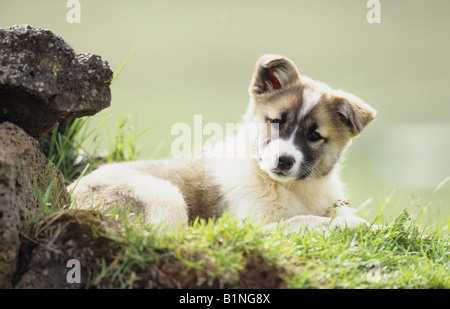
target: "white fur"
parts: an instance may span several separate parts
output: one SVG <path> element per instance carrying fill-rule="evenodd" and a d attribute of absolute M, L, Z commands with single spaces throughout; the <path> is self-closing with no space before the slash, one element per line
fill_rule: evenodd
<path fill-rule="evenodd" d="M 167 228 L 173 228 L 178 225 L 183 226 L 188 226 L 188 218 L 185 203 L 183 197 L 178 188 L 169 182 L 138 171 L 132 168 L 132 164 L 111 164 L 102 166 L 88 175 L 84 176 L 81 180 L 70 185 L 67 190 L 72 190 L 76 193 L 75 200 L 80 208 L 88 208 L 92 205 L 101 209 L 105 210 L 109 207 L 117 206 L 121 207 L 130 206 L 132 215 L 136 216 L 143 210 L 142 222 L 152 225 L 158 225 L 162 224 Z M 82 204 L 77 202 L 82 200 Z M 129 204 L 131 200 L 132 205 Z"/>
<path fill-rule="evenodd" d="M 322 95 L 320 92 L 311 88 L 305 88 L 302 95 L 303 97 L 303 107 L 304 108 L 300 109 L 299 115 L 299 119 L 303 119 L 319 101 Z"/>
<path fill-rule="evenodd" d="M 296 148 L 291 139 L 287 141 L 282 139 L 276 139 L 267 146 L 260 150 L 260 156 L 259 165 L 261 169 L 267 173 L 272 177 L 280 181 L 294 181 L 296 178 L 296 173 L 299 169 L 302 163 L 303 159 L 303 155 L 301 151 Z M 295 160 L 295 163 L 291 169 L 292 173 L 292 176 L 282 177 L 278 177 L 271 171 L 278 166 L 279 157 L 283 155 L 293 156 Z"/>
<path fill-rule="evenodd" d="M 316 179 L 309 179 L 300 181 L 280 182 L 276 181 L 261 171 L 256 161 L 251 159 L 241 159 L 237 160 L 227 159 L 205 160 L 205 167 L 212 172 L 215 181 L 222 186 L 228 210 L 241 219 L 249 217 L 260 222 L 271 223 L 301 215 L 325 216 L 329 207 L 339 200 L 345 200 L 343 185 L 335 171 L 324 177 Z M 351 215 L 350 208 L 344 207 L 331 215 Z"/>

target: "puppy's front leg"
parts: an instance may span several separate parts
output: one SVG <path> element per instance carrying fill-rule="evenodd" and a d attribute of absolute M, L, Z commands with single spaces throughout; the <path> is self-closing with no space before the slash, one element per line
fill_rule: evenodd
<path fill-rule="evenodd" d="M 301 228 L 317 229 L 321 229 L 332 228 L 336 227 L 354 229 L 361 225 L 369 226 L 367 221 L 361 218 L 354 216 L 347 216 L 325 217 L 310 215 L 299 215 L 283 221 L 277 223 L 273 223 L 267 224 L 263 226 L 263 231 L 269 232 L 275 229 L 280 226 L 289 230 L 293 232 L 298 232 Z"/>

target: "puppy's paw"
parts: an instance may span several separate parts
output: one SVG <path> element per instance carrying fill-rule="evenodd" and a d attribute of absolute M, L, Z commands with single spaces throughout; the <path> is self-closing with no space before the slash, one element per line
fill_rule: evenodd
<path fill-rule="evenodd" d="M 307 228 L 310 229 L 325 229 L 329 226 L 331 222 L 331 218 L 324 217 L 311 215 L 299 215 L 294 217 L 274 223 L 266 224 L 263 228 L 263 232 L 269 232 L 274 230 L 279 227 L 293 232 L 297 232 L 301 229 Z"/>
<path fill-rule="evenodd" d="M 354 216 L 337 216 L 332 218 L 326 217 L 317 216 L 309 215 L 300 215 L 275 223 L 267 224 L 263 226 L 263 232 L 271 232 L 279 227 L 293 232 L 297 232 L 303 228 L 323 230 L 336 227 L 342 228 L 355 229 L 362 225 L 367 227 L 371 226 L 367 221 L 361 218 Z"/>
<path fill-rule="evenodd" d="M 278 228 L 286 229 L 293 232 L 297 232 L 303 228 L 315 228 L 323 226 L 330 222 L 330 218 L 321 217 L 317 216 L 309 215 L 300 215 L 278 222 L 274 223 L 270 223 L 263 226 L 263 232 L 270 232 Z"/>
<path fill-rule="evenodd" d="M 331 218 L 330 227 L 337 227 L 342 228 L 355 229 L 362 225 L 366 227 L 370 227 L 370 224 L 366 220 L 359 217 L 353 216 L 339 216 Z"/>

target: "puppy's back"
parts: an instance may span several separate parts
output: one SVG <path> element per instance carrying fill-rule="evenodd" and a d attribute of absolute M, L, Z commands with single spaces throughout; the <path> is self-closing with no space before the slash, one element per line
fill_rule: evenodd
<path fill-rule="evenodd" d="M 187 211 L 190 222 L 194 221 L 197 216 L 201 218 L 219 217 L 223 214 L 222 197 L 219 188 L 214 182 L 211 175 L 205 169 L 203 160 L 195 158 L 187 158 L 185 159 L 169 159 L 150 161 L 142 161 L 119 163 L 116 164 L 117 170 L 126 173 L 127 170 L 144 175 L 148 175 L 165 180 L 176 186 L 182 194 L 187 207 Z M 140 185 L 148 186 L 148 190 L 152 190 L 152 182 Z"/>

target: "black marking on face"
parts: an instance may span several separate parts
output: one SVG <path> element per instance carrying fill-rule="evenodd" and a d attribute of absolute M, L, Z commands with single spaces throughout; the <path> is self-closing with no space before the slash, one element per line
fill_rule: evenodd
<path fill-rule="evenodd" d="M 278 138 L 292 143 L 294 147 L 302 153 L 302 160 L 296 173 L 299 180 L 311 177 L 317 178 L 325 176 L 331 172 L 339 158 L 347 140 L 346 136 L 340 137 L 346 132 L 341 132 L 340 121 L 338 123 L 338 115 L 334 115 L 333 105 L 328 101 L 332 100 L 326 96 L 322 96 L 318 97 L 317 102 L 303 102 L 304 87 L 296 95 L 292 93 L 289 97 L 292 101 L 282 102 L 283 93 L 279 92 L 280 107 L 284 107 L 280 111 L 278 115 L 264 116 L 269 130 L 278 129 Z M 304 104 L 315 104 L 312 106 L 304 106 Z M 303 108 L 307 108 L 307 112 L 302 111 Z M 268 139 L 268 143 L 272 142 Z"/>
<path fill-rule="evenodd" d="M 307 135 L 307 139 L 311 142 L 317 142 L 324 139 L 321 134 L 317 131 L 318 127 L 318 126 L 315 122 L 310 128 L 308 131 Z"/>
<path fill-rule="evenodd" d="M 266 116 L 266 120 L 273 124 L 279 125 L 279 138 L 287 141 L 291 140 L 295 147 L 303 153 L 303 159 L 297 174 L 297 180 L 305 179 L 310 176 L 317 177 L 324 176 L 330 172 L 337 160 L 330 160 L 326 158 L 327 152 L 325 144 L 329 142 L 328 138 L 321 135 L 320 130 L 320 122 L 313 108 L 309 113 L 300 119 L 298 109 L 291 112 L 286 111 L 282 112 L 279 118 L 270 119 Z M 333 164 L 321 164 L 327 161 Z"/>
<path fill-rule="evenodd" d="M 302 179 L 312 174 L 319 159 L 320 159 L 321 151 L 312 145 L 317 142 L 310 141 L 309 136 L 311 130 L 306 127 L 302 127 L 298 129 L 294 138 L 294 143 L 297 148 L 302 152 L 303 156 L 303 160 L 301 164 L 300 169 L 298 172 L 298 179 Z"/>

